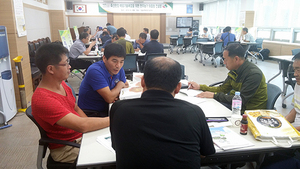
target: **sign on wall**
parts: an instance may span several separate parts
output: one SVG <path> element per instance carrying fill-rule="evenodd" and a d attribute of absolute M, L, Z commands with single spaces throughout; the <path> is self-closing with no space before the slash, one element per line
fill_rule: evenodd
<path fill-rule="evenodd" d="M 25 19 L 23 9 L 23 4 L 22 0 L 14 0 L 14 10 L 16 26 L 17 31 L 18 35 L 18 37 L 26 36 L 27 34 L 26 28 L 25 25 Z"/>
<path fill-rule="evenodd" d="M 100 14 L 101 12 L 108 13 L 122 13 L 126 12 L 135 13 L 171 13 L 173 9 L 173 3 L 130 3 L 98 3 L 99 10 Z"/>
<path fill-rule="evenodd" d="M 66 47 L 70 52 L 70 49 L 73 44 L 73 42 L 71 34 L 69 29 L 67 30 L 59 30 L 59 33 L 64 47 Z"/>
<path fill-rule="evenodd" d="M 193 14 L 193 5 L 187 5 L 187 14 Z"/>
<path fill-rule="evenodd" d="M 78 5 L 73 5 L 73 12 L 76 13 L 87 13 L 87 10 L 86 5 L 82 5 L 76 4 Z"/>

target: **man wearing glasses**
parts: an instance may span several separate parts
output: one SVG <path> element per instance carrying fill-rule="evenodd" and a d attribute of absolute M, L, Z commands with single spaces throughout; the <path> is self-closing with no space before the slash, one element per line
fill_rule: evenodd
<path fill-rule="evenodd" d="M 293 59 L 294 59 L 293 67 L 294 71 L 294 75 L 296 80 L 296 83 L 294 89 L 294 96 L 293 101 L 294 107 L 286 117 L 286 118 L 296 129 L 300 131 L 300 97 L 299 99 L 300 93 L 300 57 L 300 53 L 299 53 L 295 55 Z"/>
<path fill-rule="evenodd" d="M 75 97 L 73 96 L 71 88 L 64 82 L 69 76 L 71 67 L 69 64 L 67 54 L 68 50 L 60 44 L 50 43 L 42 46 L 37 50 L 36 57 L 36 64 L 43 76 L 41 81 L 34 93 L 32 97 L 32 115 L 39 124 L 46 132 L 48 137 L 50 138 L 69 141 L 79 143 L 81 142 L 82 133 L 88 132 L 104 128 L 109 126 L 109 118 L 97 118 L 87 117 L 83 111 L 77 106 Z M 78 155 L 79 149 L 74 147 L 57 144 L 49 144 L 50 154 L 55 162 L 73 163 L 76 159 Z"/>

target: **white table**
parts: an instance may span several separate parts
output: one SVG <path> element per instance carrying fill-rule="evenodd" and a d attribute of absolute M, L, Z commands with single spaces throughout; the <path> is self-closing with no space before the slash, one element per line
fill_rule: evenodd
<path fill-rule="evenodd" d="M 115 154 L 96 141 L 97 137 L 103 135 L 109 134 L 110 133 L 109 128 L 99 130 L 83 134 L 83 137 L 79 154 L 77 164 L 77 168 L 83 168 L 95 166 L 103 166 L 111 164 L 115 164 L 116 159 Z M 226 117 L 230 117 L 231 115 L 231 111 L 215 100 L 213 99 L 205 99 L 207 100 L 203 102 L 199 104 L 198 104 L 202 109 L 207 117 L 221 117 L 219 116 Z M 188 97 L 183 94 L 179 93 L 178 95 L 181 97 Z"/>
<path fill-rule="evenodd" d="M 196 59 L 197 61 L 197 55 L 200 54 L 200 57 L 199 62 L 202 63 L 203 58 L 203 54 L 202 47 L 205 46 L 211 46 L 215 45 L 216 42 L 196 42 L 196 43 L 198 46 L 198 50 L 195 56 L 194 62 Z"/>

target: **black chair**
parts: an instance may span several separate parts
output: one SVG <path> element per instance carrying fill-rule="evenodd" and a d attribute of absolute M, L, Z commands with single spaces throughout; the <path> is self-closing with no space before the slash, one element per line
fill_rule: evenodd
<path fill-rule="evenodd" d="M 224 65 L 223 62 L 223 57 L 222 59 L 223 51 L 223 42 L 216 42 L 213 47 L 213 52 L 211 55 L 210 53 L 208 54 L 209 56 L 210 59 L 211 57 L 212 65 L 216 66 L 214 67 L 217 68 L 217 64 L 216 60 L 219 56 L 220 60 L 220 64 L 223 65 Z M 205 66 L 205 63 L 203 63 L 203 66 Z"/>
<path fill-rule="evenodd" d="M 151 59 L 157 57 L 165 57 L 168 55 L 165 53 L 152 53 L 150 54 L 146 54 L 145 59 L 146 62 Z"/>
<path fill-rule="evenodd" d="M 185 74 L 185 66 L 183 65 L 181 65 L 181 72 L 182 70 L 181 79 L 183 79 L 188 80 L 188 76 L 186 75 Z"/>
<path fill-rule="evenodd" d="M 292 55 L 296 55 L 296 54 L 300 53 L 300 49 L 293 49 L 292 51 Z"/>
<path fill-rule="evenodd" d="M 38 128 L 40 132 L 41 137 L 39 141 L 38 151 L 37 162 L 37 168 L 39 169 L 43 169 L 42 162 L 47 150 L 48 144 L 51 143 L 67 145 L 75 147 L 80 148 L 80 144 L 63 140 L 53 139 L 49 138 L 46 133 L 44 129 L 40 126 L 34 118 L 32 114 L 32 110 L 30 105 L 26 110 L 26 114 Z M 75 168 L 76 166 L 76 162 L 72 163 L 74 164 L 69 163 L 65 163 L 57 162 L 52 159 L 51 155 L 49 155 L 47 161 L 47 168 L 50 169 L 64 169 Z"/>
<path fill-rule="evenodd" d="M 268 96 L 267 105 L 267 109 L 277 109 L 274 106 L 277 99 L 281 93 L 282 92 L 280 88 L 277 86 L 273 84 L 267 83 L 267 92 Z"/>
<path fill-rule="evenodd" d="M 46 37 L 46 41 L 47 43 L 51 43 L 51 41 L 49 37 Z"/>
<path fill-rule="evenodd" d="M 31 66 L 35 66 L 35 50 L 34 43 L 30 42 L 28 42 L 28 49 L 30 58 L 30 62 Z"/>
<path fill-rule="evenodd" d="M 192 37 L 184 37 L 183 40 L 183 54 L 187 52 L 187 51 L 189 47 L 191 52 L 192 42 L 191 44 Z"/>
<path fill-rule="evenodd" d="M 132 79 L 133 72 L 137 72 L 139 71 L 137 61 L 138 54 L 126 54 L 126 56 L 124 62 L 123 68 L 125 72 L 126 78 L 130 79 L 131 81 Z"/>
<path fill-rule="evenodd" d="M 285 97 L 282 100 L 282 107 L 285 108 L 286 108 L 286 104 L 284 103 L 287 98 L 294 94 L 294 92 L 292 92 L 287 95 L 286 94 L 288 86 L 291 86 L 293 90 L 294 90 L 294 89 L 296 82 L 294 75 L 294 71 L 292 66 L 292 62 L 291 64 L 289 64 L 286 74 L 287 74 L 287 80 L 285 82 L 285 86 L 282 93 Z"/>
<path fill-rule="evenodd" d="M 34 43 L 35 51 L 38 51 L 36 50 L 40 47 L 40 43 L 37 41 L 32 42 Z"/>
<path fill-rule="evenodd" d="M 87 61 L 82 59 L 76 59 L 70 58 L 70 65 L 71 67 L 70 72 L 81 80 L 82 80 L 85 75 L 86 72 L 88 68 L 92 63 L 91 61 Z M 77 70 L 78 72 L 82 74 L 82 77 L 81 77 L 75 73 L 74 74 L 73 70 Z"/>

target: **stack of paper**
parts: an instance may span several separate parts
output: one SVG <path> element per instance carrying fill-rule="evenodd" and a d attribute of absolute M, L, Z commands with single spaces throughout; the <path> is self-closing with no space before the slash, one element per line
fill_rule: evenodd
<path fill-rule="evenodd" d="M 115 153 L 115 150 L 113 149 L 111 143 L 112 145 L 111 140 L 111 135 L 109 134 L 105 134 L 107 135 L 99 136 L 97 138 L 97 142 L 101 144 L 112 152 Z"/>
<path fill-rule="evenodd" d="M 143 89 L 141 86 L 140 82 L 135 82 L 137 83 L 132 83 L 129 88 L 125 88 L 121 89 L 119 99 L 120 97 L 120 101 L 121 100 L 129 99 L 140 98 L 142 93 Z"/>
<path fill-rule="evenodd" d="M 187 89 L 180 89 L 180 92 L 184 94 L 185 94 L 190 97 L 194 97 L 203 92 L 201 90 Z"/>
<path fill-rule="evenodd" d="M 214 144 L 221 148 L 221 149 L 226 150 L 240 148 L 252 146 L 254 146 L 255 145 L 244 138 L 240 135 L 236 133 L 230 129 L 226 127 L 211 127 L 210 130 L 213 140 Z"/>

